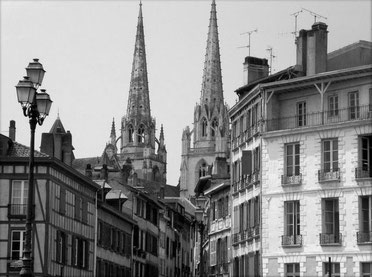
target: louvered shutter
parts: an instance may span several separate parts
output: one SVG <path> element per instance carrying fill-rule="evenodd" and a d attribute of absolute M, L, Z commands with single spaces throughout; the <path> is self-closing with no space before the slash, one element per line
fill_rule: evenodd
<path fill-rule="evenodd" d="M 210 243 L 211 243 L 210 246 L 211 247 L 210 250 L 210 264 L 211 266 L 215 266 L 216 264 L 216 240 L 215 238 L 211 238 Z"/>
<path fill-rule="evenodd" d="M 250 175 L 252 172 L 252 151 L 242 151 L 242 175 Z"/>
<path fill-rule="evenodd" d="M 238 206 L 234 206 L 233 225 L 233 233 L 235 234 L 239 232 L 239 225 L 238 223 L 239 221 Z"/>

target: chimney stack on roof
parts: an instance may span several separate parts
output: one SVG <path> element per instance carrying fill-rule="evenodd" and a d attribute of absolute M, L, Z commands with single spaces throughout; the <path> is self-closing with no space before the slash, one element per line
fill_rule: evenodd
<path fill-rule="evenodd" d="M 268 60 L 263 58 L 263 59 L 255 57 L 247 56 L 243 64 L 244 65 L 243 74 L 243 80 L 244 84 L 242 85 L 246 85 L 251 83 L 255 81 L 266 77 L 269 75 L 269 71 Z"/>
<path fill-rule="evenodd" d="M 327 71 L 327 40 L 328 33 L 326 24 L 321 22 L 315 22 L 312 26 L 312 30 L 300 30 L 299 35 L 296 40 L 297 50 L 296 61 L 297 65 L 301 66 L 303 72 L 308 76 Z"/>
<path fill-rule="evenodd" d="M 13 120 L 10 121 L 9 132 L 9 138 L 13 141 L 15 141 L 16 137 L 16 132 L 15 121 Z"/>

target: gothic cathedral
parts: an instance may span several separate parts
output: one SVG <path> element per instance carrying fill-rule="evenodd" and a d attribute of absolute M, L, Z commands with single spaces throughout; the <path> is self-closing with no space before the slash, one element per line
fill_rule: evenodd
<path fill-rule="evenodd" d="M 116 138 L 115 125 L 113 121 L 110 139 L 110 143 L 107 144 L 102 159 L 108 166 L 117 169 L 122 169 L 124 165 L 130 164 L 132 170 L 131 175 L 135 174 L 140 179 L 159 182 L 166 184 L 166 171 L 167 153 L 164 141 L 164 133 L 163 126 L 161 126 L 159 139 L 155 137 L 156 125 L 155 119 L 151 115 L 148 80 L 143 22 L 142 11 L 142 4 L 140 3 L 136 37 L 131 76 L 128 100 L 127 105 L 127 113 L 122 117 L 120 138 Z M 117 144 L 120 139 L 120 149 L 117 148 Z"/>
<path fill-rule="evenodd" d="M 195 194 L 194 189 L 200 177 L 211 174 L 211 167 L 216 158 L 228 158 L 229 154 L 229 133 L 228 106 L 224 103 L 219 45 L 216 8 L 215 0 L 213 0 L 211 7 L 207 43 L 202 83 L 200 102 L 196 104 L 194 111 L 194 121 L 192 130 L 187 126 L 184 130 L 182 136 L 182 147 L 180 187 L 180 196 L 190 198 Z"/>

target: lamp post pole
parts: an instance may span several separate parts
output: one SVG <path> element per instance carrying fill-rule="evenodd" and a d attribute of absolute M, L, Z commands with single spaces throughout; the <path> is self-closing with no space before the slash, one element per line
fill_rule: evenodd
<path fill-rule="evenodd" d="M 202 240 L 203 236 L 204 229 L 204 225 L 202 221 L 198 222 L 199 231 L 200 235 L 200 269 L 199 276 L 202 277 L 203 277 L 204 273 L 204 269 L 203 254 Z"/>
<path fill-rule="evenodd" d="M 48 94 L 42 88 L 41 93 L 37 92 L 38 87 L 41 85 L 45 71 L 41 63 L 38 62 L 38 59 L 35 59 L 26 67 L 27 75 L 23 80 L 20 80 L 16 87 L 18 100 L 22 107 L 24 116 L 29 118 L 30 130 L 30 143 L 29 166 L 28 184 L 27 211 L 26 215 L 25 238 L 22 261 L 22 268 L 19 274 L 24 277 L 33 277 L 32 237 L 34 213 L 34 154 L 35 134 L 36 124 L 42 125 L 45 118 L 49 113 L 52 102 Z"/>

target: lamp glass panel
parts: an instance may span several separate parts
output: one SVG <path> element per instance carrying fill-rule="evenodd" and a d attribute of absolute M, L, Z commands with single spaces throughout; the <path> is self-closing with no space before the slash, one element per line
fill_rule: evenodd
<path fill-rule="evenodd" d="M 24 104 L 30 104 L 33 102 L 35 95 L 36 91 L 33 87 L 23 86 L 17 86 L 16 88 L 18 100 L 19 103 Z"/>
<path fill-rule="evenodd" d="M 26 68 L 27 74 L 27 75 L 33 83 L 40 85 L 42 84 L 43 79 L 45 71 L 41 68 Z"/>
<path fill-rule="evenodd" d="M 196 220 L 200 222 L 203 220 L 204 210 L 199 208 L 197 210 L 196 208 L 195 214 Z"/>
<path fill-rule="evenodd" d="M 38 110 L 41 116 L 44 117 L 48 115 L 51 107 L 52 102 L 48 94 L 46 93 L 40 93 L 36 95 L 36 101 Z"/>

